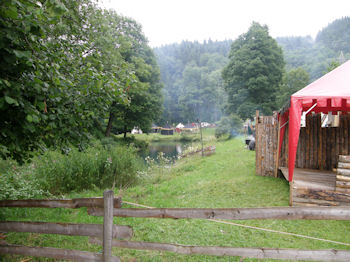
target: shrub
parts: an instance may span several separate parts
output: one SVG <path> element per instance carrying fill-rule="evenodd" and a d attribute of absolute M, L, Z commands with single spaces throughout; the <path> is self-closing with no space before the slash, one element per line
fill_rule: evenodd
<path fill-rule="evenodd" d="M 42 188 L 54 194 L 67 193 L 73 191 L 79 191 L 97 188 L 105 188 L 114 186 L 122 186 L 135 184 L 138 170 L 142 169 L 142 160 L 138 158 L 133 147 L 117 146 L 108 146 L 106 147 L 101 144 L 96 143 L 95 145 L 82 152 L 74 147 L 66 156 L 57 151 L 49 151 L 32 161 L 36 167 L 35 174 Z"/>
<path fill-rule="evenodd" d="M 215 131 L 215 137 L 218 138 L 219 138 L 227 134 L 229 135 L 229 139 L 230 138 L 237 136 L 241 131 L 242 127 L 242 121 L 239 117 L 238 115 L 232 114 L 231 115 L 223 117 L 222 118 L 218 124 L 218 126 L 216 130 Z"/>
<path fill-rule="evenodd" d="M 19 167 L 15 161 L 11 160 L 0 160 L 0 200 L 9 199 L 28 199 L 48 197 L 51 195 L 48 192 L 43 190 L 38 183 L 35 178 L 32 171 L 32 166 L 28 165 L 28 166 L 24 168 Z"/>

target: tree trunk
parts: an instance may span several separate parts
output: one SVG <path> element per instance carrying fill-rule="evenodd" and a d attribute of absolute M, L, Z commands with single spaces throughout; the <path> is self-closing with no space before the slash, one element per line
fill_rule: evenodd
<path fill-rule="evenodd" d="M 124 140 L 126 138 L 127 132 L 127 127 L 128 126 L 124 125 Z"/>
<path fill-rule="evenodd" d="M 113 102 L 110 109 L 110 114 L 108 124 L 106 128 L 105 135 L 107 137 L 109 137 L 111 132 L 112 126 L 115 116 L 113 112 L 113 108 L 115 104 L 114 102 Z"/>

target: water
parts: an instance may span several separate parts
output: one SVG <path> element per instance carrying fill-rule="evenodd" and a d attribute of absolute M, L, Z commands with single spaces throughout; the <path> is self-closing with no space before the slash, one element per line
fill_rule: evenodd
<path fill-rule="evenodd" d="M 158 158 L 159 153 L 162 152 L 164 157 L 165 157 L 172 160 L 172 162 L 177 159 L 178 156 L 181 155 L 186 148 L 192 144 L 188 142 L 172 142 L 166 141 L 168 142 L 151 142 L 148 147 L 148 149 L 142 152 L 141 151 L 141 156 L 145 159 L 146 157 L 150 157 L 156 161 L 158 161 L 157 156 Z"/>

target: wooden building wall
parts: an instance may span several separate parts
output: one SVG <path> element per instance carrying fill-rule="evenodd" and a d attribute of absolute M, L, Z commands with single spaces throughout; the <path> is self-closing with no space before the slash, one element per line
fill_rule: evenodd
<path fill-rule="evenodd" d="M 340 120 L 339 127 L 321 127 L 321 118 L 320 114 L 309 114 L 306 119 L 306 127 L 301 127 L 298 146 L 295 166 L 299 168 L 330 170 L 337 167 L 338 159 L 338 155 L 350 155 L 350 115 L 341 115 Z M 256 174 L 263 176 L 274 176 L 274 171 L 276 167 L 278 136 L 278 122 L 276 116 L 259 116 L 256 128 Z M 287 123 L 278 166 L 288 167 L 288 125 Z"/>
<path fill-rule="evenodd" d="M 314 115 L 308 115 L 306 119 L 306 127 L 301 127 L 300 132 L 295 166 L 299 168 L 330 170 L 337 167 L 338 159 L 339 155 L 350 155 L 350 142 L 349 138 L 350 130 L 350 115 L 341 115 L 340 118 L 339 127 L 321 127 L 321 117 L 319 113 Z M 287 126 L 284 138 L 280 157 L 279 166 L 288 166 L 288 126 Z"/>

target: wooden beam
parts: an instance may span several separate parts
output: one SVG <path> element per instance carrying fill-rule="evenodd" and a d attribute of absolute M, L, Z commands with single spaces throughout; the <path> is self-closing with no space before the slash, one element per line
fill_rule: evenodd
<path fill-rule="evenodd" d="M 350 177 L 350 169 L 337 168 L 337 174 L 340 175 Z"/>
<path fill-rule="evenodd" d="M 295 188 L 294 191 L 294 196 L 297 197 L 302 198 L 315 199 L 329 201 L 341 202 L 346 203 L 350 203 L 350 194 L 343 193 L 330 190 L 317 190 L 305 188 Z M 344 207 L 344 211 L 349 209 Z"/>
<path fill-rule="evenodd" d="M 150 209 L 140 208 L 135 209 L 129 208 L 114 209 L 113 216 L 122 217 L 133 217 L 156 218 L 164 218 L 183 219 L 187 218 L 208 219 L 229 219 L 236 220 L 259 219 L 286 219 L 290 220 L 295 219 L 330 220 L 350 220 L 350 208 L 346 207 L 331 207 L 333 208 L 325 207 L 303 207 L 272 207 L 268 208 L 220 208 L 216 209 L 206 208 L 154 208 Z M 89 209 L 88 214 L 95 216 L 103 216 L 103 209 Z"/>
<path fill-rule="evenodd" d="M 26 256 L 43 257 L 59 259 L 71 260 L 79 262 L 98 262 L 102 261 L 102 254 L 100 254 L 84 251 L 71 250 L 54 248 L 42 247 L 30 247 L 15 245 L 0 245 L 0 255 L 13 254 Z M 113 257 L 113 262 L 119 262 L 121 261 L 119 257 Z"/>
<path fill-rule="evenodd" d="M 339 162 L 343 162 L 350 163 L 350 156 L 348 155 L 339 155 Z"/>
<path fill-rule="evenodd" d="M 113 246 L 123 248 L 143 250 L 150 250 L 165 251 L 188 255 L 197 254 L 219 256 L 233 256 L 254 258 L 261 259 L 273 259 L 296 260 L 331 261 L 350 261 L 350 251 L 336 250 L 309 250 L 287 249 L 257 248 L 222 247 L 220 246 L 188 246 L 176 244 L 144 242 L 121 241 L 113 240 Z M 90 239 L 90 243 L 101 244 L 101 240 L 97 239 Z"/>
<path fill-rule="evenodd" d="M 73 236 L 85 236 L 102 237 L 103 233 L 103 225 L 97 224 L 82 224 L 60 223 L 32 222 L 13 222 L 15 221 L 1 222 L 0 220 L 0 232 L 28 232 L 32 233 L 53 234 L 57 234 Z M 131 227 L 127 226 L 113 225 L 113 238 L 124 239 L 129 239 L 133 236 L 133 231 Z"/>
<path fill-rule="evenodd" d="M 349 169 L 350 169 L 350 163 L 338 162 L 338 168 Z"/>
<path fill-rule="evenodd" d="M 54 200 L 51 199 L 45 200 L 37 200 L 33 199 L 25 200 L 0 200 L 0 207 L 10 207 L 45 208 L 70 208 L 93 207 L 103 207 L 103 198 L 78 198 L 74 199 Z M 114 199 L 114 208 L 120 208 L 122 202 L 120 197 Z"/>
<path fill-rule="evenodd" d="M 337 175 L 336 178 L 337 181 L 341 181 L 350 182 L 350 177 L 348 176 Z"/>

